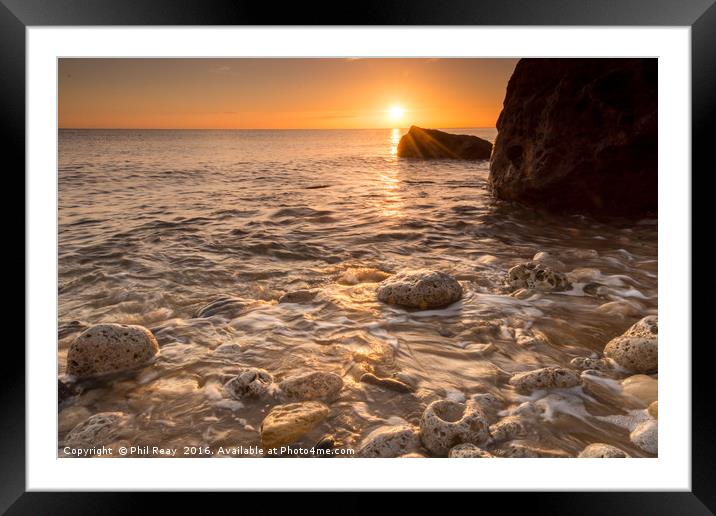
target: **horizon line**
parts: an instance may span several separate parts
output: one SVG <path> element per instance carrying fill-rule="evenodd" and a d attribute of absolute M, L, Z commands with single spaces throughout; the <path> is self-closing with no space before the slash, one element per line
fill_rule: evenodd
<path fill-rule="evenodd" d="M 293 130 L 381 130 L 408 129 L 416 124 L 411 124 L 410 126 L 400 127 L 344 128 L 306 128 L 302 127 L 292 128 L 184 128 L 180 127 L 172 128 L 153 128 L 131 127 L 58 127 L 58 130 L 133 130 L 138 131 L 142 130 L 153 131 L 166 130 L 207 131 L 211 130 L 220 131 L 259 131 L 263 130 L 268 131 Z M 435 127 L 438 129 L 495 129 L 495 126 L 462 126 L 458 127 L 450 126 Z"/>

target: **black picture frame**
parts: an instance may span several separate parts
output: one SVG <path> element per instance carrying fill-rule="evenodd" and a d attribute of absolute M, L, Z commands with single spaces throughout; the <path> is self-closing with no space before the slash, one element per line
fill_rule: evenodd
<path fill-rule="evenodd" d="M 89 25 L 521 25 L 690 26 L 692 39 L 692 181 L 696 171 L 704 175 L 713 170 L 710 136 L 713 132 L 716 116 L 716 0 L 365 0 L 331 5 L 283 2 L 279 7 L 267 2 L 250 3 L 242 0 L 0 0 L 0 105 L 2 106 L 3 162 L 9 164 L 5 171 L 25 170 L 25 30 L 28 26 L 88 26 Z M 692 349 L 692 492 L 530 493 L 530 506 L 545 514 L 711 514 L 716 510 L 716 431 L 710 389 L 713 342 L 699 342 Z M 0 418 L 0 511 L 8 514 L 124 514 L 146 504 L 149 494 L 25 492 L 25 353 L 15 342 L 5 341 L 2 383 L 0 382 L 0 406 L 5 414 Z M 525 495 L 479 493 L 481 506 L 492 501 L 504 504 L 506 495 L 518 505 Z M 347 510 L 360 510 L 363 499 L 357 494 L 348 494 L 341 503 Z M 692 270 L 706 270 L 692 249 Z M 16 253 L 10 259 L 24 264 L 27 257 Z M 173 495 L 175 502 L 184 503 L 185 496 Z M 410 510 L 410 503 L 401 502 L 401 511 Z M 486 497 L 502 496 L 501 502 Z M 668 343 L 685 347 L 690 343 Z M 420 497 L 413 498 L 413 503 L 420 504 Z"/>

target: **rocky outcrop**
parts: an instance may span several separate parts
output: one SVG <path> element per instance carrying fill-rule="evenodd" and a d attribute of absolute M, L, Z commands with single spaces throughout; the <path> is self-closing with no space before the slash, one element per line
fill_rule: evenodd
<path fill-rule="evenodd" d="M 462 287 L 455 278 L 444 272 L 429 270 L 413 270 L 400 272 L 383 281 L 377 290 L 378 300 L 391 304 L 420 309 L 437 308 L 444 307 L 458 301 L 463 295 Z"/>
<path fill-rule="evenodd" d="M 160 350 L 156 339 L 150 330 L 141 326 L 117 324 L 98 324 L 87 329 L 74 340 L 69 349 L 67 357 L 67 373 L 79 377 L 84 377 L 130 369 L 143 365 L 154 357 Z"/>
<path fill-rule="evenodd" d="M 321 402 L 310 401 L 306 402 L 275 406 L 264 419 L 261 425 L 261 440 L 264 448 L 272 448 L 290 444 L 294 442 L 322 422 L 329 415 L 329 408 Z"/>
<path fill-rule="evenodd" d="M 426 129 L 415 126 L 411 126 L 407 134 L 402 137 L 397 148 L 398 157 L 429 159 L 439 159 L 443 158 L 452 159 L 485 160 L 489 159 L 492 151 L 492 145 L 489 141 L 470 135 L 456 135 L 433 129 Z"/>
<path fill-rule="evenodd" d="M 554 59 L 523 59 L 519 61 L 508 84 L 503 108 L 496 125 L 498 130 L 490 165 L 490 186 L 495 196 L 547 208 L 608 213 L 643 213 L 657 210 L 657 59 Z"/>
<path fill-rule="evenodd" d="M 647 316 L 636 323 L 622 335 L 615 338 L 608 342 L 604 350 L 604 355 L 613 360 L 624 368 L 636 373 L 649 373 L 658 370 L 658 316 Z"/>

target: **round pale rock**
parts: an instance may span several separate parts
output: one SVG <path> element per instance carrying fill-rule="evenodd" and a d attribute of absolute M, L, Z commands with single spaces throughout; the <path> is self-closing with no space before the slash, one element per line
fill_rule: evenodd
<path fill-rule="evenodd" d="M 509 416 L 502 419 L 489 427 L 490 434 L 493 440 L 497 442 L 506 441 L 516 439 L 525 435 L 526 430 L 521 420 L 518 416 Z"/>
<path fill-rule="evenodd" d="M 465 404 L 447 400 L 439 400 L 431 403 L 425 410 L 420 420 L 421 439 L 424 446 L 436 455 L 445 456 L 451 448 L 462 443 L 480 444 L 489 438 L 488 424 L 485 416 L 480 406 L 472 402 Z"/>
<path fill-rule="evenodd" d="M 451 448 L 448 454 L 448 458 L 491 458 L 494 456 L 486 451 L 478 447 L 473 444 L 468 443 L 464 443 Z"/>
<path fill-rule="evenodd" d="M 653 417 L 658 419 L 658 401 L 655 401 L 649 405 L 648 409 L 648 413 Z"/>
<path fill-rule="evenodd" d="M 398 273 L 383 281 L 377 289 L 377 296 L 380 301 L 390 304 L 399 305 L 412 308 L 424 309 L 445 307 L 461 299 L 463 293 L 461 285 L 454 277 L 444 272 L 429 270 L 417 270 L 413 271 L 405 271 Z"/>
<path fill-rule="evenodd" d="M 334 373 L 314 371 L 285 379 L 278 384 L 279 389 L 284 396 L 289 399 L 303 400 L 322 399 L 329 399 L 334 397 L 341 391 L 344 382 L 340 376 Z"/>
<path fill-rule="evenodd" d="M 630 437 L 633 444 L 639 448 L 651 454 L 657 454 L 658 450 L 658 422 L 654 419 L 650 419 L 641 423 L 631 432 Z"/>
<path fill-rule="evenodd" d="M 417 431 L 414 427 L 407 425 L 399 425 L 395 426 L 383 426 L 373 431 L 362 441 L 357 452 L 357 457 L 386 458 L 401 457 L 416 450 L 419 445 L 419 436 Z"/>
<path fill-rule="evenodd" d="M 297 403 L 275 406 L 264 419 L 261 425 L 261 440 L 264 448 L 271 448 L 283 446 L 294 442 L 322 422 L 329 415 L 329 408 L 322 403 L 313 401 Z"/>
<path fill-rule="evenodd" d="M 620 449 L 610 445 L 602 443 L 594 443 L 587 446 L 578 456 L 580 458 L 628 458 L 629 456 L 627 453 Z"/>
<path fill-rule="evenodd" d="M 245 397 L 264 397 L 272 393 L 273 384 L 273 379 L 270 373 L 262 369 L 256 368 L 248 368 L 243 370 L 236 376 L 228 381 L 224 386 L 224 390 L 232 397 L 236 399 L 241 399 Z"/>
<path fill-rule="evenodd" d="M 581 383 L 580 375 L 574 370 L 558 367 L 547 367 L 539 369 L 516 374 L 510 378 L 509 383 L 514 386 L 517 391 L 523 393 L 529 393 L 535 390 L 542 390 L 556 388 L 568 388 L 576 386 Z"/>
<path fill-rule="evenodd" d="M 622 388 L 624 393 L 638 399 L 647 406 L 658 399 L 658 381 L 647 375 L 639 374 L 628 377 L 622 381 Z"/>
<path fill-rule="evenodd" d="M 80 448 L 90 448 L 104 445 L 116 440 L 119 433 L 128 420 L 128 418 L 123 412 L 104 412 L 93 415 L 73 428 L 67 435 L 64 442 L 65 446 Z"/>
<path fill-rule="evenodd" d="M 568 289 L 570 285 L 565 275 L 541 263 L 532 261 L 512 267 L 508 272 L 507 277 L 507 284 L 513 289 L 526 289 L 542 291 L 562 291 Z"/>
<path fill-rule="evenodd" d="M 658 367 L 658 316 L 646 316 L 627 330 L 624 334 L 609 341 L 604 350 L 604 354 L 626 369 L 638 373 L 648 373 L 656 371 Z"/>
<path fill-rule="evenodd" d="M 153 358 L 160 350 L 156 339 L 150 330 L 141 326 L 117 324 L 98 324 L 87 329 L 74 340 L 69 349 L 67 357 L 67 373 L 79 377 L 89 376 L 119 371 L 134 368 L 144 364 Z"/>

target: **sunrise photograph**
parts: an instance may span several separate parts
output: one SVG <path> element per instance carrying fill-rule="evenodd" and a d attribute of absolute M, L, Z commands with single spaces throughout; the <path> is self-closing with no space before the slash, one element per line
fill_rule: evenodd
<path fill-rule="evenodd" d="M 57 346 L 58 403 L 56 455 L 60 458 L 489 458 L 652 458 L 658 456 L 658 351 L 657 58 L 369 58 L 58 58 Z"/>

